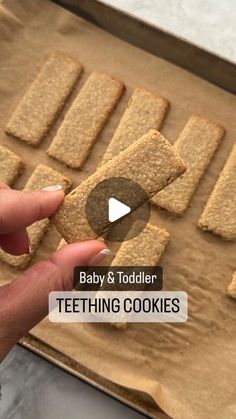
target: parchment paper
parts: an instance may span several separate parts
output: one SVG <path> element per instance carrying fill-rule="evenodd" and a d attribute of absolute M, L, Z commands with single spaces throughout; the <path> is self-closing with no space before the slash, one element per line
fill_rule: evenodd
<path fill-rule="evenodd" d="M 197 112 L 216 120 L 227 128 L 227 134 L 217 154 L 200 184 L 192 200 L 191 205 L 185 216 L 179 219 L 172 219 L 165 213 L 154 209 L 151 221 L 166 228 L 171 233 L 171 242 L 162 260 L 164 271 L 164 290 L 186 290 L 189 296 L 189 320 L 184 324 L 134 324 L 124 331 L 118 331 L 106 325 L 50 324 L 47 319 L 32 330 L 32 334 L 67 356 L 107 379 L 122 386 L 148 394 L 170 417 L 187 419 L 196 418 L 236 418 L 236 412 L 236 302 L 225 297 L 225 289 L 236 266 L 236 244 L 224 242 L 210 234 L 200 232 L 195 224 L 236 138 L 235 97 L 175 66 L 117 39 L 83 20 L 44 0 L 7 0 L 2 3 L 0 14 L 0 125 L 1 131 L 0 142 L 19 154 L 26 163 L 26 169 L 15 186 L 21 189 L 37 163 L 43 162 L 71 176 L 75 185 L 94 171 L 109 141 L 134 87 L 140 85 L 170 99 L 171 109 L 162 130 L 168 139 L 173 143 L 192 112 Z M 126 93 L 100 136 L 82 172 L 77 172 L 66 168 L 48 157 L 45 152 L 66 110 L 91 71 L 96 69 L 103 71 L 124 81 L 127 87 Z M 69 53 L 84 65 L 84 73 L 51 132 L 38 149 L 34 149 L 20 141 L 6 136 L 4 130 L 7 121 L 18 102 L 49 54 L 56 48 Z M 44 256 L 54 249 L 59 238 L 54 229 L 46 236 L 36 259 Z M 14 277 L 18 272 L 1 263 L 2 284 Z M 156 409 L 156 416 L 161 417 Z"/>

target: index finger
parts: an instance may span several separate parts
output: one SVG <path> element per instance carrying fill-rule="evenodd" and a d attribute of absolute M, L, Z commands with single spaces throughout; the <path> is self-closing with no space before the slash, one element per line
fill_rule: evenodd
<path fill-rule="evenodd" d="M 0 189 L 10 189 L 10 187 L 6 184 L 4 183 L 0 180 Z"/>
<path fill-rule="evenodd" d="M 59 206 L 64 198 L 64 191 L 62 185 L 55 185 L 40 191 L 27 192 L 8 189 L 0 189 L 0 234 L 10 233 L 21 230 L 34 222 L 52 215 Z"/>

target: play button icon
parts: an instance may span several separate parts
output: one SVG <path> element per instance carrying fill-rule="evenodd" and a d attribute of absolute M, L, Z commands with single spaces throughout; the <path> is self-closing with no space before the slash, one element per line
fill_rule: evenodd
<path fill-rule="evenodd" d="M 108 201 L 108 218 L 110 222 L 113 222 L 123 217 L 131 212 L 131 208 L 115 198 L 111 197 Z"/>
<path fill-rule="evenodd" d="M 130 239 L 141 233 L 148 221 L 150 216 L 150 205 L 148 201 L 148 197 L 143 189 L 135 182 L 129 179 L 122 177 L 111 177 L 100 182 L 92 189 L 87 199 L 86 206 L 86 218 L 91 228 L 95 231 L 98 236 L 102 236 L 107 240 L 119 242 Z M 135 228 L 132 227 L 135 221 Z M 140 202 L 144 203 L 140 206 Z"/>

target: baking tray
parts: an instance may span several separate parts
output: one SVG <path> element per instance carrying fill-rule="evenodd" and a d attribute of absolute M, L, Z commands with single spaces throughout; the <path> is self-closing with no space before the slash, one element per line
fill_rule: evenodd
<path fill-rule="evenodd" d="M 54 348 L 48 345 L 44 342 L 30 334 L 28 334 L 19 341 L 20 345 L 59 367 L 74 376 L 84 381 L 88 384 L 126 405 L 150 418 L 157 418 L 158 413 L 158 419 L 169 419 L 170 417 L 157 407 L 156 403 L 150 398 L 146 397 L 142 394 L 141 399 L 139 394 L 119 386 L 104 378 L 75 361 L 61 353 Z"/>
<path fill-rule="evenodd" d="M 83 18 L 97 25 L 103 29 L 124 40 L 155 55 L 182 67 L 232 93 L 236 93 L 236 65 L 229 61 L 172 34 L 123 12 L 113 7 L 111 7 L 99 1 L 91 0 L 59 0 L 55 2 Z M 49 346 L 31 335 L 28 335 L 19 342 L 24 346 L 39 355 L 70 373 L 112 396 L 135 409 L 152 417 L 157 417 L 157 408 L 155 403 L 150 399 L 145 399 L 144 395 L 140 395 L 118 386 L 103 378 Z M 167 418 L 169 417 L 160 410 L 158 416 L 160 418 Z"/>
<path fill-rule="evenodd" d="M 130 14 L 108 5 L 98 0 L 53 0 L 53 1 L 88 21 L 95 24 L 110 33 L 156 56 L 179 66 L 232 93 L 236 94 L 236 64 L 197 45 L 158 27 L 157 25 L 152 25 Z"/>

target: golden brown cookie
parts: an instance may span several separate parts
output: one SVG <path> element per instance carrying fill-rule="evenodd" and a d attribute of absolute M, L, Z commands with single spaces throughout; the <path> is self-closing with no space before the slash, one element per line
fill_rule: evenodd
<path fill-rule="evenodd" d="M 124 89 L 123 83 L 102 73 L 97 72 L 93 72 L 81 90 L 67 113 L 63 122 L 47 151 L 49 155 L 70 167 L 78 169 L 82 166 L 88 155 L 99 133 L 105 124 L 110 114 L 120 97 Z"/>
<path fill-rule="evenodd" d="M 70 243 L 82 240 L 93 239 L 99 235 L 93 231 L 88 223 L 86 215 L 86 205 L 87 199 L 92 189 L 100 182 L 108 178 L 121 176 L 135 182 L 141 186 L 145 191 L 149 198 L 165 187 L 185 171 L 185 165 L 169 142 L 156 130 L 150 130 L 149 132 L 111 160 L 99 168 L 96 172 L 83 182 L 67 196 L 59 209 L 54 216 L 54 222 L 58 230 L 66 241 Z M 133 195 L 131 206 L 134 210 L 143 204 L 143 197 Z M 101 235 L 109 229 L 110 225 L 108 220 L 104 218 L 104 223 L 99 226 Z M 99 212 L 99 207 L 94 209 Z"/>
<path fill-rule="evenodd" d="M 127 107 L 112 138 L 102 159 L 102 165 L 118 154 L 146 133 L 151 129 L 159 129 L 165 117 L 169 107 L 169 101 L 142 88 L 136 88 L 133 93 L 130 99 Z"/>
<path fill-rule="evenodd" d="M 201 216 L 198 222 L 198 227 L 204 231 L 209 231 L 221 236 L 224 240 L 232 240 L 236 239 L 236 145 L 234 145 L 233 149 L 210 196 Z"/>
<path fill-rule="evenodd" d="M 56 51 L 50 55 L 40 72 L 23 97 L 10 119 L 6 127 L 6 132 L 23 141 L 34 146 L 37 146 L 50 129 L 57 115 L 61 109 L 82 71 L 82 66 L 76 61 L 69 56 L 61 52 Z"/>
<path fill-rule="evenodd" d="M 13 185 L 13 184 L 24 169 L 24 165 L 20 157 L 16 155 L 16 154 L 5 147 L 4 147 L 0 145 L 0 181 L 10 186 Z"/>
<path fill-rule="evenodd" d="M 152 200 L 154 204 L 166 210 L 175 215 L 182 215 L 187 208 L 193 194 L 199 183 L 201 178 L 214 155 L 225 133 L 225 129 L 218 124 L 194 113 L 189 119 L 174 145 L 175 148 L 186 165 L 187 169 L 185 173 L 165 189 L 157 194 Z"/>

